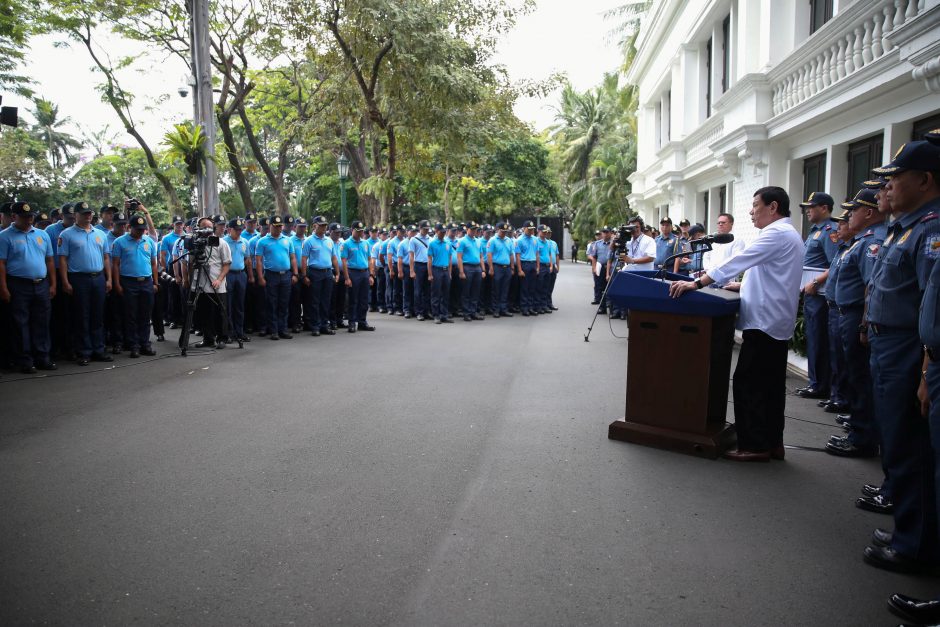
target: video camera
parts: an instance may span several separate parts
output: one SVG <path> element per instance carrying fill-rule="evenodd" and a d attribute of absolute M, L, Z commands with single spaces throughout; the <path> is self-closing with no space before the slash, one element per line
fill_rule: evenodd
<path fill-rule="evenodd" d="M 632 239 L 633 235 L 637 228 L 639 228 L 637 224 L 625 224 L 618 227 L 617 226 L 616 233 L 611 242 L 610 248 L 611 252 L 619 252 L 625 250 L 627 242 Z"/>
<path fill-rule="evenodd" d="M 220 244 L 220 239 L 211 228 L 200 228 L 195 230 L 190 234 L 183 235 L 183 248 L 186 250 L 196 263 L 205 263 L 208 259 L 207 248 L 212 247 L 218 247 Z"/>

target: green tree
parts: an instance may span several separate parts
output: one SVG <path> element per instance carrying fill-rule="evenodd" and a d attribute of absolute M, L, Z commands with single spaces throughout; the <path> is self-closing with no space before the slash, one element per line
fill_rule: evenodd
<path fill-rule="evenodd" d="M 46 157 L 46 146 L 34 137 L 24 128 L 4 129 L 0 136 L 0 188 L 5 199 L 17 199 L 35 203 L 39 206 L 48 206 L 51 200 L 48 190 L 56 187 L 56 175 Z"/>
<path fill-rule="evenodd" d="M 72 121 L 67 117 L 59 117 L 59 106 L 42 98 L 35 98 L 32 114 L 36 121 L 33 130 L 35 134 L 45 145 L 50 163 L 55 170 L 70 165 L 74 157 L 74 152 L 82 148 L 82 143 L 62 129 Z"/>

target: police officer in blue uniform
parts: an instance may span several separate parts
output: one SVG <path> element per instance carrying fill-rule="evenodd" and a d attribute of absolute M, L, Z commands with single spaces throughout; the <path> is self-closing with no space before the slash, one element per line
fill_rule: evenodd
<path fill-rule="evenodd" d="M 13 224 L 0 233 L 0 300 L 9 304 L 12 321 L 12 356 L 22 373 L 33 374 L 37 368 L 44 370 L 53 370 L 57 368 L 50 355 L 51 347 L 49 332 L 51 301 L 56 292 L 57 283 L 51 242 L 47 233 L 33 226 L 34 214 L 27 203 L 18 202 L 11 205 Z"/>
<path fill-rule="evenodd" d="M 368 324 L 366 319 L 368 311 L 369 288 L 374 281 L 374 266 L 371 258 L 367 241 L 362 237 L 365 226 L 361 221 L 354 221 L 351 226 L 351 237 L 344 242 L 341 249 L 342 269 L 343 275 L 348 292 L 348 333 L 354 333 L 358 331 L 374 331 L 375 327 Z"/>
<path fill-rule="evenodd" d="M 383 314 L 387 313 L 387 298 L 386 293 L 387 277 L 386 260 L 388 232 L 384 229 L 376 229 L 375 233 L 376 237 L 376 242 L 371 247 L 370 252 L 376 271 L 376 284 L 373 290 L 374 297 L 373 302 L 373 311 Z"/>
<path fill-rule="evenodd" d="M 138 358 L 141 354 L 150 356 L 155 355 L 150 342 L 150 319 L 153 308 L 154 296 L 159 289 L 157 243 L 145 233 L 148 227 L 147 222 L 143 216 L 135 215 L 129 221 L 130 232 L 123 235 L 114 241 L 111 252 L 112 276 L 118 278 L 115 287 L 123 302 L 124 331 L 124 343 L 132 358 Z"/>
<path fill-rule="evenodd" d="M 114 359 L 105 352 L 105 336 L 104 327 L 106 296 L 112 288 L 110 250 L 106 234 L 91 225 L 93 211 L 85 201 L 73 204 L 78 215 L 75 224 L 61 232 L 58 238 L 59 276 L 60 289 L 71 296 L 71 313 L 70 317 L 73 337 L 72 344 L 76 349 L 78 365 L 85 366 L 91 361 L 110 362 Z"/>
<path fill-rule="evenodd" d="M 523 233 L 516 241 L 515 248 L 517 272 L 520 279 L 520 307 L 523 316 L 537 315 L 538 309 L 538 290 L 537 285 L 539 269 L 538 250 L 538 241 L 534 234 L 536 226 L 529 220 L 523 223 Z"/>
<path fill-rule="evenodd" d="M 312 336 L 335 335 L 335 331 L 331 329 L 330 320 L 331 303 L 334 286 L 339 280 L 340 274 L 337 251 L 333 241 L 327 234 L 328 220 L 323 216 L 316 216 L 312 222 L 314 231 L 304 242 L 301 254 L 301 268 L 305 273 L 304 282 L 307 287 L 307 299 L 304 306 L 310 321 Z"/>
<path fill-rule="evenodd" d="M 248 251 L 248 242 L 243 237 L 244 222 L 240 217 L 232 218 L 227 224 L 228 232 L 222 239 L 229 245 L 232 261 L 228 272 L 225 277 L 226 281 L 226 289 L 227 309 L 230 316 L 232 331 L 234 338 L 242 342 L 249 342 L 250 339 L 245 332 L 244 325 L 248 281 L 247 270 L 250 266 L 250 259 Z"/>
<path fill-rule="evenodd" d="M 428 253 L 429 264 L 431 268 L 429 279 L 431 283 L 431 295 L 430 314 L 436 320 L 436 324 L 451 323 L 447 301 L 449 296 L 451 279 L 451 245 L 446 239 L 446 229 L 444 224 L 438 223 L 435 227 L 435 236 L 429 244 Z"/>
<path fill-rule="evenodd" d="M 497 235 L 489 239 L 487 246 L 486 256 L 489 272 L 493 279 L 492 300 L 491 307 L 494 318 L 514 316 L 509 310 L 509 304 L 508 300 L 510 284 L 513 272 L 512 268 L 514 255 L 513 250 L 514 244 L 507 234 L 510 227 L 506 222 L 496 223 Z"/>
<path fill-rule="evenodd" d="M 306 287 L 303 281 L 299 280 L 291 286 L 288 322 L 288 327 L 295 333 L 299 333 L 309 326 L 309 314 L 303 310 L 303 305 L 306 301 Z M 306 220 L 302 217 L 296 217 L 293 223 L 293 233 L 289 236 L 298 267 L 298 278 L 302 278 L 304 269 L 300 264 L 303 244 L 306 237 Z M 309 328 L 305 330 L 313 330 Z"/>
<path fill-rule="evenodd" d="M 673 231 L 673 222 L 668 216 L 661 219 L 660 226 L 660 235 L 655 238 L 656 248 L 656 256 L 654 260 L 654 269 L 661 270 L 667 258 L 678 252 L 679 248 L 679 238 Z M 667 268 L 669 272 L 673 268 Z"/>
<path fill-rule="evenodd" d="M 467 225 L 467 234 L 459 240 L 457 247 L 457 261 L 460 279 L 463 283 L 462 290 L 462 309 L 464 321 L 483 320 L 483 316 L 479 315 L 479 307 L 482 279 L 485 274 L 485 267 L 480 252 L 480 248 L 476 238 L 478 226 L 472 222 Z"/>
<path fill-rule="evenodd" d="M 402 302 L 402 288 L 401 277 L 398 272 L 398 265 L 397 256 L 402 234 L 404 229 L 403 225 L 392 226 L 390 236 L 385 247 L 386 253 L 385 252 L 386 267 L 388 275 L 387 288 L 387 310 L 389 315 L 403 315 Z"/>
<path fill-rule="evenodd" d="M 167 304 L 165 314 L 170 329 L 177 329 L 183 322 L 183 301 L 181 291 L 178 284 L 171 280 L 174 270 L 170 265 L 173 247 L 178 240 L 183 236 L 185 220 L 182 216 L 177 215 L 172 218 L 172 230 L 161 238 L 159 252 L 159 266 L 161 273 L 166 273 L 166 278 L 161 275 L 161 288 L 165 295 Z"/>
<path fill-rule="evenodd" d="M 831 373 L 829 361 L 829 349 L 828 330 L 829 322 L 828 307 L 825 295 L 820 293 L 818 281 L 814 280 L 803 285 L 803 312 L 805 324 L 809 385 L 796 390 L 796 394 L 805 398 L 824 399 L 829 398 Z M 830 195 L 822 192 L 812 192 L 805 202 L 799 204 L 812 225 L 805 243 L 804 259 L 803 264 L 805 269 L 814 269 L 821 272 L 830 266 L 831 261 L 838 249 L 838 244 L 832 241 L 829 236 L 838 226 L 830 217 L 834 202 Z"/>
<path fill-rule="evenodd" d="M 887 547 L 876 538 L 864 552 L 865 562 L 877 567 L 901 572 L 918 573 L 934 571 L 940 561 L 934 477 L 934 462 L 928 425 L 920 415 L 916 401 L 923 361 L 923 353 L 919 333 L 919 312 L 928 281 L 938 256 L 940 237 L 940 182 L 936 178 L 940 168 L 940 148 L 925 141 L 915 141 L 901 147 L 892 162 L 874 171 L 890 177 L 885 189 L 892 212 L 898 217 L 889 227 L 868 287 L 866 319 L 859 331 L 866 334 L 870 345 L 875 415 L 882 435 L 882 459 L 890 479 L 895 527 Z"/>
<path fill-rule="evenodd" d="M 418 320 L 423 321 L 428 317 L 430 308 L 430 292 L 428 264 L 428 248 L 430 241 L 428 234 L 430 227 L 430 221 L 423 220 L 418 224 L 419 232 L 409 239 L 408 255 L 409 275 L 413 283 L 415 313 Z"/>
<path fill-rule="evenodd" d="M 598 297 L 594 300 L 600 301 L 599 311 L 604 314 L 607 310 L 607 302 L 604 296 L 609 278 L 609 262 L 611 258 L 611 248 L 612 232 L 609 227 L 605 226 L 601 230 L 601 239 L 595 243 L 594 248 L 595 259 L 600 268 L 595 273 L 596 291 L 599 287 Z"/>
<path fill-rule="evenodd" d="M 549 314 L 553 312 L 549 307 L 549 294 L 551 277 L 551 273 L 553 269 L 552 254 L 548 230 L 546 225 L 541 225 L 539 229 L 539 233 L 537 241 L 538 246 L 539 268 L 537 286 L 537 298 L 536 309 L 539 314 Z"/>
<path fill-rule="evenodd" d="M 848 410 L 847 399 L 845 395 L 846 383 L 846 372 L 844 352 L 842 345 L 840 331 L 840 321 L 841 315 L 835 303 L 835 287 L 840 269 L 839 263 L 841 256 L 851 244 L 853 234 L 849 231 L 848 220 L 852 203 L 843 203 L 843 212 L 839 217 L 833 216 L 832 220 L 837 223 L 836 231 L 829 233 L 828 237 L 838 244 L 837 252 L 831 258 L 829 268 L 816 278 L 818 287 L 826 286 L 825 295 L 827 303 L 828 317 L 827 335 L 830 372 L 830 393 L 828 399 L 820 400 L 816 403 L 828 413 L 843 413 Z"/>
<path fill-rule="evenodd" d="M 124 311 L 123 299 L 116 289 L 119 277 L 113 273 L 113 258 L 112 262 L 112 288 L 106 297 L 105 330 L 105 345 L 110 348 L 111 353 L 116 355 L 121 353 L 124 346 Z M 106 234 L 109 254 L 110 256 L 115 240 L 126 233 L 127 223 L 127 216 L 122 212 L 113 214 L 111 230 Z"/>
<path fill-rule="evenodd" d="M 397 255 L 398 273 L 402 278 L 402 309 L 404 313 L 404 318 L 408 319 L 413 317 L 415 309 L 414 294 L 414 281 L 410 274 L 410 241 L 417 233 L 417 226 L 411 225 L 407 230 L 406 235 L 398 246 Z"/>
<path fill-rule="evenodd" d="M 274 216 L 269 219 L 270 233 L 259 239 L 255 247 L 255 266 L 259 284 L 265 290 L 266 330 L 271 340 L 289 339 L 293 337 L 288 331 L 288 312 L 291 287 L 297 280 L 297 264 L 290 239 L 283 234 L 284 220 L 281 216 Z"/>
<path fill-rule="evenodd" d="M 52 355 L 62 357 L 66 359 L 74 359 L 73 336 L 71 332 L 69 323 L 71 304 L 71 296 L 60 289 L 52 300 L 51 323 L 51 349 Z M 55 264 L 58 273 L 59 261 L 57 253 L 58 237 L 64 229 L 72 226 L 75 222 L 75 210 L 72 203 L 65 203 L 60 210 L 62 221 L 49 225 L 45 230 L 52 243 Z"/>

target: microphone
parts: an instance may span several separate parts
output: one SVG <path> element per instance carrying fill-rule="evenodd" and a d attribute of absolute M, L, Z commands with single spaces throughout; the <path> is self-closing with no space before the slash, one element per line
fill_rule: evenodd
<path fill-rule="evenodd" d="M 734 241 L 734 235 L 731 233 L 717 233 L 708 235 L 700 240 L 697 241 L 710 244 L 714 243 L 717 244 L 726 244 Z"/>

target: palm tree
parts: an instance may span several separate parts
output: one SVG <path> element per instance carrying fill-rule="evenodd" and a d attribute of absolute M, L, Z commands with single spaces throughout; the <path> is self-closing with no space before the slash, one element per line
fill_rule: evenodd
<path fill-rule="evenodd" d="M 33 100 L 35 107 L 32 113 L 37 122 L 33 129 L 34 133 L 46 146 L 50 162 L 53 168 L 57 169 L 69 164 L 74 156 L 71 151 L 80 149 L 83 145 L 68 133 L 61 130 L 63 126 L 71 122 L 70 117 L 59 118 L 59 106 L 40 97 Z"/>

